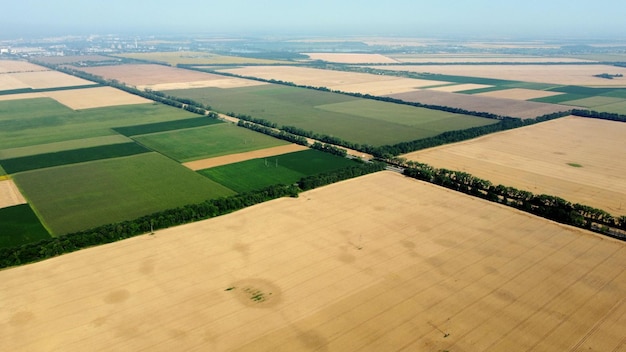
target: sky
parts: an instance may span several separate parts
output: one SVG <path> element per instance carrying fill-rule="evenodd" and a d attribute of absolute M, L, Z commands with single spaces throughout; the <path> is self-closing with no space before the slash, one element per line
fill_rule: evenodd
<path fill-rule="evenodd" d="M 33 35 L 136 33 L 186 33 L 267 35 L 399 35 L 424 37 L 433 36 L 541 37 L 580 37 L 585 38 L 626 36 L 624 17 L 626 13 L 626 1 L 622 0 L 541 0 L 381 0 L 375 1 L 329 0 L 131 0 L 20 0 L 3 2 L 0 6 L 0 37 L 19 37 Z"/>

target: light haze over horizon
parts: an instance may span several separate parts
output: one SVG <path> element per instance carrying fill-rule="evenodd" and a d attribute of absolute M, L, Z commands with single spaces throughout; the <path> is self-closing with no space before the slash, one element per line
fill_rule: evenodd
<path fill-rule="evenodd" d="M 24 0 L 5 3 L 1 6 L 0 39 L 79 34 L 173 34 L 196 33 L 222 35 L 279 35 L 283 36 L 320 35 L 390 35 L 424 37 L 457 36 L 548 38 L 560 37 L 589 39 L 626 37 L 626 27 L 623 23 L 623 16 L 626 12 L 626 0 L 600 0 L 580 2 L 561 0 L 494 1 L 482 0 L 441 0 L 437 1 L 407 0 L 393 0 L 370 2 L 347 0 L 341 1 L 321 0 L 313 1 L 269 0 L 265 1 L 251 0 L 208 1 L 188 0 L 169 1 L 161 0 L 59 0 L 55 1 Z"/>

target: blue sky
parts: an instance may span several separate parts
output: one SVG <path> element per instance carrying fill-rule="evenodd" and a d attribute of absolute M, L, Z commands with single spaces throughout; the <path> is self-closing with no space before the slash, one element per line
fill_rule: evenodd
<path fill-rule="evenodd" d="M 20 0 L 3 3 L 0 7 L 0 35 L 5 36 L 9 33 L 68 33 L 74 32 L 109 33 L 131 31 L 163 33 L 168 32 L 196 32 L 222 34 L 283 34 L 404 35 L 422 36 L 445 35 L 528 36 L 579 36 L 588 37 L 613 35 L 617 37 L 626 35 L 626 26 L 623 21 L 626 13 L 626 0 L 567 1 L 563 0 L 524 1 L 488 0 L 388 0 L 366 1 L 342 0 L 257 0 L 229 0 L 211 1 L 189 0 L 46 0 Z"/>

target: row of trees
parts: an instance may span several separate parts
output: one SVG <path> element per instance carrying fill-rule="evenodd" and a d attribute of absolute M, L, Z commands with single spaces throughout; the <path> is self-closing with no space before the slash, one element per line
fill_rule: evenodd
<path fill-rule="evenodd" d="M 192 204 L 147 215 L 139 218 L 118 223 L 105 225 L 92 229 L 73 233 L 11 248 L 0 248 L 0 268 L 14 266 L 37 261 L 89 247 L 117 241 L 160 229 L 214 217 L 228 213 L 270 200 L 282 197 L 297 197 L 300 192 L 343 180 L 378 171 L 384 169 L 384 163 L 367 163 L 363 162 L 350 167 L 319 175 L 302 178 L 296 185 L 276 185 L 268 187 L 262 190 L 239 194 L 232 196 L 208 200 L 198 204 Z"/>
<path fill-rule="evenodd" d="M 605 211 L 588 206 L 570 202 L 558 197 L 544 194 L 536 195 L 531 192 L 501 185 L 493 185 L 490 181 L 479 178 L 465 172 L 433 167 L 427 164 L 411 161 L 407 161 L 401 158 L 395 158 L 387 161 L 393 164 L 404 167 L 404 175 L 468 194 L 509 206 L 555 221 L 599 232 L 619 239 L 626 240 L 626 216 L 615 217 Z"/>
<path fill-rule="evenodd" d="M 622 122 L 626 122 L 626 115 L 622 114 L 613 113 L 605 112 L 601 112 L 590 110 L 575 109 L 570 113 L 573 115 L 583 117 L 594 118 Z"/>
<path fill-rule="evenodd" d="M 280 130 L 249 122 L 240 119 L 237 124 L 240 127 L 242 127 L 274 137 L 305 146 L 309 146 L 307 139 L 301 136 L 299 136 Z"/>

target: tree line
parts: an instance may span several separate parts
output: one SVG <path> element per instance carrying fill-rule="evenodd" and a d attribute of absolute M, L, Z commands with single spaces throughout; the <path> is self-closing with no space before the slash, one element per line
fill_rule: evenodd
<path fill-rule="evenodd" d="M 490 181 L 479 178 L 465 172 L 433 167 L 427 164 L 406 160 L 402 158 L 391 158 L 387 162 L 404 168 L 404 175 L 438 185 L 487 200 L 512 207 L 558 222 L 590 230 L 619 239 L 626 241 L 626 216 L 615 217 L 603 210 L 576 203 L 572 203 L 559 197 L 544 194 L 536 195 L 531 192 L 501 185 L 493 185 Z"/>
<path fill-rule="evenodd" d="M 210 218 L 233 212 L 256 204 L 283 197 L 298 197 L 300 192 L 343 180 L 383 170 L 386 164 L 380 162 L 372 163 L 363 162 L 349 167 L 317 175 L 304 177 L 298 183 L 291 185 L 276 185 L 260 190 L 205 201 L 201 203 L 187 205 L 154 213 L 131 220 L 101 226 L 91 229 L 68 234 L 14 247 L 0 248 L 0 268 L 14 266 L 42 260 L 63 254 L 98 245 L 109 243 L 166 228 Z"/>
<path fill-rule="evenodd" d="M 600 112 L 591 110 L 575 109 L 570 113 L 575 116 L 601 119 L 613 121 L 626 122 L 626 115 L 622 114 L 605 112 Z"/>

